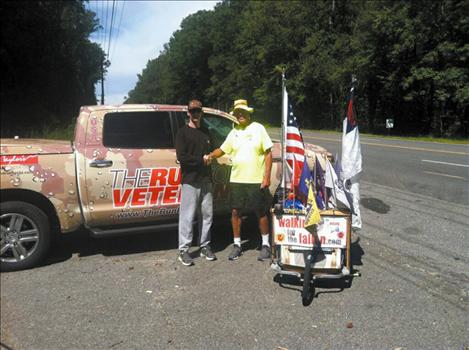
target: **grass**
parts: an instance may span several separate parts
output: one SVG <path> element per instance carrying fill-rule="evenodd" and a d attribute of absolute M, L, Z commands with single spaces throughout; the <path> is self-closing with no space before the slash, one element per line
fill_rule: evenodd
<path fill-rule="evenodd" d="M 452 138 L 454 139 L 447 138 L 443 138 L 427 136 L 409 137 L 394 136 L 366 134 L 362 134 L 370 137 L 375 136 L 379 136 L 391 139 L 410 140 L 421 141 L 437 143 L 458 144 L 469 144 L 469 139 L 459 138 Z"/>
<path fill-rule="evenodd" d="M 42 128 L 30 130 L 26 138 L 39 138 L 44 139 L 67 140 L 73 140 L 75 124 L 71 124 L 68 126 L 57 126 L 43 125 Z"/>
<path fill-rule="evenodd" d="M 42 128 L 30 130 L 26 135 L 19 135 L 23 138 L 37 138 L 63 140 L 73 140 L 75 124 L 73 123 L 68 126 L 59 126 L 43 125 Z M 427 136 L 392 136 L 377 134 L 366 133 L 360 132 L 360 135 L 366 137 L 380 137 L 386 139 L 391 139 L 413 141 L 420 141 L 436 143 L 457 144 L 469 144 L 469 139 L 465 138 L 443 138 Z M 312 131 L 327 134 L 341 134 L 341 131 L 327 130 L 302 129 L 302 131 Z M 267 122 L 262 124 L 268 129 L 279 129 L 279 128 L 268 124 Z"/>
<path fill-rule="evenodd" d="M 360 136 L 369 137 L 378 137 L 386 139 L 391 139 L 411 141 L 420 141 L 437 143 L 456 144 L 469 144 L 469 138 L 445 138 L 426 136 L 391 136 L 379 134 L 366 133 L 360 132 Z M 320 133 L 329 134 L 342 134 L 342 131 L 324 130 L 304 129 L 300 129 L 303 131 L 312 131 Z M 266 125 L 266 128 L 275 129 L 280 129 L 277 127 L 272 127 Z"/>

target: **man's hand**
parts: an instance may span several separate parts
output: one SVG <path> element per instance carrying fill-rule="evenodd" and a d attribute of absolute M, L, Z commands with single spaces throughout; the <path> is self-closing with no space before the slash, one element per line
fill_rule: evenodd
<path fill-rule="evenodd" d="M 212 158 L 210 154 L 205 155 L 203 157 L 204 165 L 206 165 L 207 166 L 211 164 L 212 160 Z"/>
<path fill-rule="evenodd" d="M 272 152 L 270 148 L 269 149 L 265 151 L 265 171 L 262 183 L 261 184 L 261 189 L 270 187 L 270 181 L 272 165 L 273 160 L 272 159 Z"/>
<path fill-rule="evenodd" d="M 265 188 L 269 188 L 270 186 L 270 178 L 264 178 L 262 182 L 260 187 L 261 189 Z"/>

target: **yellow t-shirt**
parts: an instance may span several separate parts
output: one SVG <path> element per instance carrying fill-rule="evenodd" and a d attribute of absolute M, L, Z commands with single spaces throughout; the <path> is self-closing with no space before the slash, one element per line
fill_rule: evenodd
<path fill-rule="evenodd" d="M 265 158 L 264 154 L 268 149 L 272 148 L 273 144 L 264 126 L 256 122 L 251 122 L 244 130 L 237 126 L 229 133 L 226 139 L 220 148 L 225 153 L 232 156 L 232 166 L 230 182 L 235 183 L 261 183 L 265 172 Z"/>

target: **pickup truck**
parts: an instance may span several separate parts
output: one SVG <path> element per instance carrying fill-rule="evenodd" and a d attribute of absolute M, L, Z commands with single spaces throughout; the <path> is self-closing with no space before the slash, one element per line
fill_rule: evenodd
<path fill-rule="evenodd" d="M 168 232 L 176 232 L 180 199 L 180 169 L 176 156 L 174 141 L 177 130 L 187 122 L 187 106 L 147 104 L 143 105 L 124 105 L 117 106 L 86 106 L 81 108 L 77 119 L 73 141 L 64 141 L 33 139 L 0 139 L 1 188 L 0 193 L 0 267 L 2 271 L 25 269 L 35 266 L 47 255 L 54 234 L 70 232 L 84 226 L 93 235 L 100 236 L 164 230 Z M 215 214 L 228 213 L 230 158 L 225 155 L 212 164 Z M 205 107 L 203 122 L 208 129 L 214 147 L 219 147 L 237 120 L 227 112 Z M 270 191 L 274 193 L 281 179 L 281 145 L 275 141 L 273 149 L 274 160 Z M 305 144 L 308 158 L 314 151 L 324 152 L 321 147 Z"/>

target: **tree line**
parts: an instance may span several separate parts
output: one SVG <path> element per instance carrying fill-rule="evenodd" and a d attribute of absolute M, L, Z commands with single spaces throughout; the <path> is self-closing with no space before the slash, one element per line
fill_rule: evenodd
<path fill-rule="evenodd" d="M 102 64 L 105 58 L 104 52 L 99 46 L 89 40 L 90 34 L 96 30 L 99 24 L 93 13 L 85 9 L 83 1 L 73 0 L 58 0 L 56 1 L 4 1 L 0 2 L 1 36 L 0 59 L 2 70 L 0 98 L 1 124 L 1 137 L 9 137 L 16 135 L 23 137 L 45 128 L 64 127 L 73 123 L 82 105 L 96 105 L 95 84 L 101 77 Z"/>
<path fill-rule="evenodd" d="M 468 137 L 469 123 L 468 109 L 469 95 L 468 63 L 469 53 L 469 0 L 374 0 L 250 1 L 224 0 L 211 11 L 200 11 L 185 18 L 159 55 L 148 62 L 126 102 L 131 103 L 156 103 L 185 104 L 190 98 L 201 98 L 206 105 L 229 111 L 234 99 L 245 98 L 256 108 L 255 118 L 279 126 L 281 103 L 281 69 L 286 71 L 288 93 L 301 127 L 323 129 L 340 129 L 352 76 L 356 77 L 356 108 L 361 131 L 383 133 L 386 118 L 395 119 L 393 133 L 407 135 L 455 136 Z M 81 105 L 96 104 L 95 84 L 101 77 L 105 55 L 101 47 L 89 40 L 89 35 L 98 29 L 99 23 L 94 13 L 87 10 L 82 0 L 32 1 L 7 1 L 0 2 L 1 34 L 0 60 L 2 67 L 0 96 L 1 136 L 28 136 L 28 131 L 72 124 Z"/>
<path fill-rule="evenodd" d="M 468 63 L 469 59 L 469 0 L 376 0 L 250 1 L 224 0 L 211 11 L 200 11 L 185 18 L 158 56 L 148 62 L 126 102 L 133 103 L 156 103 L 185 104 L 190 98 L 200 98 L 207 105 L 229 111 L 234 99 L 245 98 L 256 108 L 256 118 L 274 125 L 280 125 L 281 97 L 281 70 L 285 70 L 287 79 L 286 86 L 297 117 L 302 127 L 322 129 L 340 129 L 352 77 L 356 77 L 356 103 L 358 119 L 361 130 L 378 133 L 385 132 L 385 119 L 394 119 L 394 134 L 468 137 L 469 123 L 468 111 L 469 97 Z"/>

